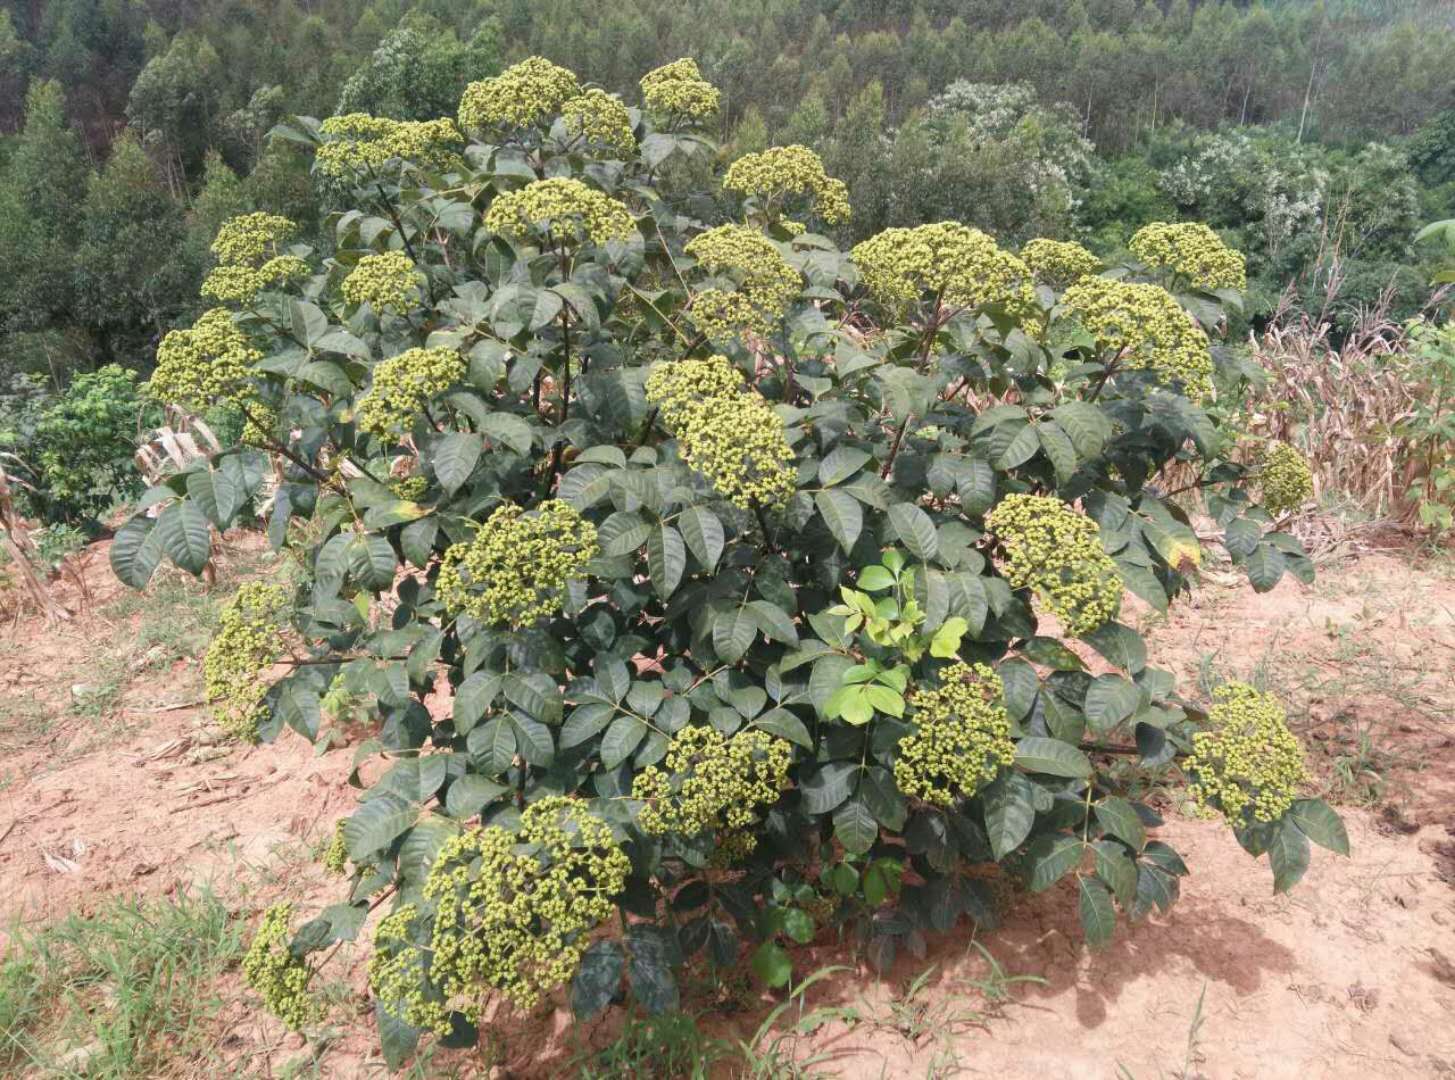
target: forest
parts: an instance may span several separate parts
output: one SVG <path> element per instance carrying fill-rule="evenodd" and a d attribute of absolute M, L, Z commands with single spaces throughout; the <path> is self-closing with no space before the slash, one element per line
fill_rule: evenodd
<path fill-rule="evenodd" d="M 1418 1077 L 1454 1072 L 1455 966 L 1441 949 L 1455 911 L 1455 665 L 1455 113 L 1455 9 L 1438 0 L 752 0 L 456 0 L 188 0 L 0 0 L 0 1073 L 9 1076 L 444 1076 L 787 1080 L 813 1076 Z"/>

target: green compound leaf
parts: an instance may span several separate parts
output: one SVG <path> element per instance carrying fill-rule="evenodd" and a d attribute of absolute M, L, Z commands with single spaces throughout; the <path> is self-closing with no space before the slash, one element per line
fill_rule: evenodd
<path fill-rule="evenodd" d="M 480 458 L 482 450 L 481 438 L 473 433 L 451 432 L 441 437 L 433 448 L 432 463 L 436 477 L 447 494 L 453 494 L 468 480 Z"/>
<path fill-rule="evenodd" d="M 625 955 L 620 944 L 610 940 L 599 940 L 591 945 L 583 954 L 571 987 L 570 1000 L 573 1013 L 580 1020 L 589 1019 L 604 1010 L 619 993 L 625 969 Z"/>
<path fill-rule="evenodd" d="M 1035 736 L 1028 736 L 1017 743 L 1015 759 L 1017 764 L 1031 772 L 1067 778 L 1087 778 L 1092 772 L 1091 762 L 1084 753 L 1077 748 L 1057 739 Z"/>
<path fill-rule="evenodd" d="M 856 762 L 840 761 L 830 761 L 816 767 L 810 767 L 803 775 L 800 786 L 803 808 L 808 814 L 824 814 L 833 811 L 850 796 L 859 767 Z"/>
<path fill-rule="evenodd" d="M 1116 917 L 1111 894 L 1105 884 L 1095 878 L 1083 876 L 1078 879 L 1078 907 L 1080 919 L 1088 945 L 1094 949 L 1105 947 L 1111 940 L 1114 934 Z"/>
<path fill-rule="evenodd" d="M 841 446 L 831 452 L 821 461 L 818 471 L 819 481 L 826 487 L 832 487 L 852 476 L 873 457 L 868 451 L 853 447 Z"/>
<path fill-rule="evenodd" d="M 1003 770 L 982 792 L 986 829 L 993 853 L 998 861 L 1020 846 L 1029 834 L 1034 822 L 1035 812 L 1032 783 L 1024 776 L 1015 772 Z"/>
<path fill-rule="evenodd" d="M 211 530 L 207 518 L 193 501 L 183 500 L 169 505 L 157 519 L 156 530 L 162 549 L 178 567 L 196 576 L 200 575 L 211 556 Z"/>
<path fill-rule="evenodd" d="M 1100 840 L 1093 844 L 1097 876 L 1111 889 L 1119 904 L 1129 911 L 1135 901 L 1137 878 L 1136 866 L 1124 847 L 1114 841 Z"/>
<path fill-rule="evenodd" d="M 1146 841 L 1145 827 L 1132 804 L 1125 799 L 1117 796 L 1109 796 L 1094 804 L 1094 812 L 1098 822 L 1106 833 L 1123 841 L 1134 850 L 1141 851 Z"/>
<path fill-rule="evenodd" d="M 1043 892 L 1078 866 L 1085 852 L 1086 846 L 1079 838 L 1061 834 L 1047 834 L 1039 837 L 1031 843 L 1026 852 L 1026 864 L 1028 872 L 1028 886 L 1032 892 Z"/>
<path fill-rule="evenodd" d="M 838 489 L 817 492 L 814 497 L 815 505 L 833 537 L 846 553 L 851 551 L 863 528 L 863 515 L 859 502 L 846 492 Z"/>
<path fill-rule="evenodd" d="M 721 520 L 708 509 L 694 506 L 684 510 L 677 521 L 680 529 L 691 552 L 706 571 L 711 572 L 715 569 L 725 547 L 725 534 Z"/>
<path fill-rule="evenodd" d="M 938 538 L 934 524 L 927 513 L 916 505 L 901 502 L 891 507 L 888 513 L 889 522 L 895 533 L 914 556 L 922 561 L 932 560 L 938 552 Z"/>
<path fill-rule="evenodd" d="M 1257 592 L 1266 592 L 1271 590 L 1281 578 L 1285 569 L 1285 554 L 1277 547 L 1271 543 L 1263 541 L 1247 556 L 1246 567 L 1249 581 Z"/>
<path fill-rule="evenodd" d="M 1108 731 L 1131 717 L 1136 711 L 1141 701 L 1141 693 L 1137 686 L 1120 676 L 1111 674 L 1096 677 L 1087 690 L 1084 708 L 1086 718 L 1093 731 L 1099 734 Z"/>
<path fill-rule="evenodd" d="M 1338 815 L 1322 799 L 1301 799 L 1295 801 L 1288 815 L 1308 839 L 1333 852 L 1346 856 L 1350 855 L 1350 845 L 1346 827 Z"/>
<path fill-rule="evenodd" d="M 1310 848 L 1308 839 L 1292 820 L 1286 818 L 1279 822 L 1272 835 L 1268 849 L 1270 864 L 1274 873 L 1274 893 L 1286 892 L 1302 878 L 1310 863 Z"/>
<path fill-rule="evenodd" d="M 649 730 L 647 725 L 635 716 L 621 715 L 614 720 L 602 740 L 600 751 L 603 766 L 609 769 L 615 768 L 627 759 L 636 749 Z"/>
<path fill-rule="evenodd" d="M 869 851 L 878 837 L 879 829 L 878 822 L 861 796 L 856 796 L 842 804 L 834 813 L 834 833 L 846 851 L 855 854 L 863 854 Z"/>
<path fill-rule="evenodd" d="M 133 589 L 141 589 L 146 586 L 160 561 L 162 554 L 161 542 L 153 520 L 139 515 L 127 521 L 117 532 L 111 547 L 109 558 L 111 566 L 119 580 Z"/>
<path fill-rule="evenodd" d="M 687 563 L 687 550 L 682 535 L 670 525 L 660 524 L 652 529 L 647 539 L 648 567 L 653 588 L 661 599 L 666 600 L 675 592 L 682 579 Z"/>
<path fill-rule="evenodd" d="M 387 848 L 413 825 L 418 815 L 418 808 L 391 794 L 382 794 L 362 804 L 344 824 L 343 835 L 349 857 L 356 862 L 370 861 L 370 857 Z"/>
<path fill-rule="evenodd" d="M 376 999 L 374 1007 L 376 1024 L 379 1032 L 382 1052 L 389 1070 L 400 1070 L 416 1050 L 420 1036 L 420 1031 L 397 1016 Z"/>

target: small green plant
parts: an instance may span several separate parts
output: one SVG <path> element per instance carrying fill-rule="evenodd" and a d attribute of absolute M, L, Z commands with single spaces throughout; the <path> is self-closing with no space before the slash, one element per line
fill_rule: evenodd
<path fill-rule="evenodd" d="M 1424 387 L 1424 392 L 1415 399 L 1409 414 L 1397 425 L 1396 433 L 1411 442 L 1410 459 L 1420 470 L 1407 496 L 1416 503 L 1419 522 L 1438 535 L 1455 529 L 1455 329 L 1420 321 L 1409 327 L 1411 376 Z"/>
<path fill-rule="evenodd" d="M 43 930 L 14 929 L 0 962 L 0 1070 L 11 1076 L 33 1069 L 48 1075 L 84 1075 L 141 1079 L 172 1071 L 180 1061 L 194 1060 L 202 1069 L 215 1035 L 209 1022 L 221 1004 L 214 982 L 241 953 L 241 930 L 212 895 L 183 893 L 174 901 L 111 900 L 90 916 L 73 915 Z"/>
<path fill-rule="evenodd" d="M 653 1015 L 628 1014 L 618 1037 L 604 1049 L 577 1057 L 573 1062 L 580 1080 L 635 1080 L 640 1077 L 651 1077 L 657 1080 L 705 1080 L 713 1074 L 712 1067 L 729 1056 L 732 1047 L 723 1041 L 708 1037 L 700 1029 L 695 1017 L 678 1011 Z"/>

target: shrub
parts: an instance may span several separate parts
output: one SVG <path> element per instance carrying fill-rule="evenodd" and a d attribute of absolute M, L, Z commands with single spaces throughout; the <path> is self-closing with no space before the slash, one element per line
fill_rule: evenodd
<path fill-rule="evenodd" d="M 1268 853 L 1280 889 L 1302 875 L 1311 840 L 1345 851 L 1343 827 L 1322 802 L 1294 797 L 1297 770 L 1247 768 L 1241 727 L 1214 741 L 1224 722 L 1185 701 L 1118 613 L 1124 587 L 1161 611 L 1188 585 L 1202 548 L 1183 511 L 1148 482 L 1173 462 L 1197 476 L 1230 554 L 1261 591 L 1312 564 L 1247 493 L 1216 413 L 1206 411 L 1221 296 L 1189 291 L 1185 308 L 1133 266 L 1079 279 L 1072 304 L 986 234 L 951 222 L 881 235 L 848 257 L 816 230 L 846 212 L 840 189 L 806 150 L 760 155 L 731 176 L 747 220 L 725 232 L 686 215 L 721 193 L 658 190 L 664 176 L 699 176 L 706 145 L 691 125 L 712 98 L 685 63 L 645 81 L 650 111 L 630 113 L 638 152 L 608 154 L 556 113 L 581 91 L 574 76 L 540 60 L 470 89 L 460 112 L 474 140 L 450 161 L 407 140 L 362 156 L 322 155 L 335 179 L 354 169 L 354 209 L 337 219 L 338 248 L 305 279 L 267 288 L 207 332 L 279 473 L 269 535 L 298 552 L 310 578 L 292 600 L 293 669 L 239 709 L 267 740 L 290 728 L 314 740 L 331 714 L 373 726 L 354 754 L 390 762 L 341 829 L 352 880 L 348 896 L 296 930 L 287 955 L 296 960 L 360 932 L 373 896 L 395 905 L 374 934 L 376 1017 L 389 1061 L 402 1062 L 425 1029 L 468 1042 L 490 994 L 526 1007 L 565 984 L 578 1014 L 602 1010 L 623 988 L 650 1011 L 677 1007 L 676 968 L 699 955 L 728 966 L 750 948 L 754 972 L 774 987 L 791 977 L 791 944 L 838 926 L 883 966 L 907 938 L 997 916 L 987 869 L 1038 892 L 1073 878 L 1088 941 L 1106 944 L 1119 909 L 1135 919 L 1172 904 L 1187 867 L 1152 831 L 1158 814 L 1129 796 L 1111 752 L 1160 771 L 1197 750 L 1195 781 L 1253 855 Z M 259 476 L 257 450 L 239 448 L 155 489 L 112 547 L 118 574 L 143 586 L 163 552 L 193 572 Z M 403 253 L 419 283 L 378 306 L 350 302 L 344 283 L 364 258 Z M 1298 758 L 1275 703 L 1261 703 L 1257 728 Z M 301 118 L 288 135 L 326 150 L 337 136 Z"/>
<path fill-rule="evenodd" d="M 40 413 L 26 454 L 37 479 L 31 501 L 38 512 L 48 520 L 73 522 L 94 519 L 117 502 L 137 493 L 141 482 L 133 461 L 145 406 L 137 390 L 135 373 L 114 364 L 76 376 L 64 393 Z"/>

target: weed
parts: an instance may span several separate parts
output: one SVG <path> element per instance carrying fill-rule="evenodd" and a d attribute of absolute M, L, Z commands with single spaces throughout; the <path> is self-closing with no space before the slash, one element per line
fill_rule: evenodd
<path fill-rule="evenodd" d="M 1032 975 L 1012 975 L 1007 973 L 1002 965 L 982 943 L 972 938 L 970 946 L 965 952 L 968 957 L 970 947 L 977 950 L 987 965 L 987 972 L 979 978 L 957 980 L 958 984 L 979 993 L 997 1014 L 1004 1005 L 1014 1000 L 1013 988 L 1023 984 L 1047 985 L 1043 977 Z"/>
<path fill-rule="evenodd" d="M 209 1021 L 219 1005 L 212 982 L 241 952 L 241 934 L 221 904 L 208 892 L 164 902 L 113 899 L 90 917 L 73 915 L 43 930 L 14 929 L 0 966 L 0 1070 L 35 1068 L 49 1075 L 85 1075 L 95 1077 L 146 1077 L 172 1070 L 180 1060 L 201 1060 L 210 1044 Z"/>
<path fill-rule="evenodd" d="M 657 1080 L 706 1080 L 711 1066 L 731 1054 L 730 1044 L 710 1038 L 701 1031 L 694 1017 L 678 1011 L 651 1016 L 629 1015 L 617 1039 L 604 1049 L 575 1059 L 571 1064 L 578 1067 L 580 1080 L 634 1080 L 639 1077 L 651 1077 Z"/>
<path fill-rule="evenodd" d="M 766 1016 L 749 1040 L 739 1040 L 734 1049 L 742 1064 L 742 1076 L 747 1080 L 795 1080 L 820 1075 L 815 1069 L 833 1057 L 828 1053 L 819 1053 L 800 1060 L 791 1050 L 796 1039 L 815 1031 L 826 1023 L 838 1021 L 853 1025 L 862 1018 L 853 1008 L 821 1007 L 805 1012 L 806 993 L 813 985 L 838 973 L 851 970 L 844 966 L 831 966 L 817 970 L 792 987 L 787 997 Z M 796 1007 L 798 1020 L 780 1031 L 777 1026 L 782 1017 Z"/>
<path fill-rule="evenodd" d="M 959 1027 L 984 1022 L 985 1015 L 973 1009 L 958 1007 L 953 1000 L 934 1002 L 926 998 L 925 991 L 938 965 L 931 965 L 907 984 L 900 993 L 887 1003 L 887 1016 L 873 1019 L 875 1026 L 893 1031 L 917 1047 L 928 1035 L 943 1041 Z"/>

